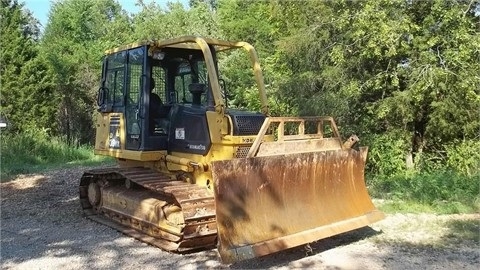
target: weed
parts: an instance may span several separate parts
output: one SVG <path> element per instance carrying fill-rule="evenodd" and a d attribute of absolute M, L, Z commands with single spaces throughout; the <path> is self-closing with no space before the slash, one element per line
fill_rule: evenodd
<path fill-rule="evenodd" d="M 384 199 L 388 201 L 381 206 L 384 211 L 391 212 L 432 212 L 445 214 L 462 213 L 472 213 L 480 210 L 480 174 L 471 176 L 464 175 L 450 171 L 439 171 L 430 173 L 425 172 L 400 175 L 388 178 L 375 178 L 370 187 L 370 191 L 374 197 Z"/>
<path fill-rule="evenodd" d="M 1 164 L 1 171 L 0 180 L 7 181 L 17 174 L 31 173 L 51 168 L 59 167 L 96 164 L 106 162 L 111 162 L 110 158 L 94 156 L 92 147 L 80 145 L 73 146 L 68 144 L 65 140 L 61 138 L 48 136 L 45 130 L 37 130 L 26 133 L 16 134 L 1 134 L 0 142 Z"/>

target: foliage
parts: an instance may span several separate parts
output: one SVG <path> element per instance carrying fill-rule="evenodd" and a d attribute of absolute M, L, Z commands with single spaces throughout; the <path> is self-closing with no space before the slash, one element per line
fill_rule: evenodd
<path fill-rule="evenodd" d="M 263 50 L 272 51 L 272 45 L 274 41 L 272 34 L 272 27 L 269 20 L 269 3 L 265 1 L 250 1 L 233 0 L 231 1 L 219 1 L 219 10 L 218 10 L 221 23 L 220 27 L 225 38 L 232 40 L 242 40 L 253 44 L 258 50 L 263 51 Z"/>
<path fill-rule="evenodd" d="M 367 164 L 367 169 L 369 174 L 383 177 L 394 176 L 404 173 L 407 169 L 405 161 L 405 155 L 408 151 L 408 142 L 402 139 L 404 138 L 401 133 L 397 134 L 393 133 L 379 134 L 372 135 L 366 139 L 369 143 L 369 152 Z"/>
<path fill-rule="evenodd" d="M 475 141 L 470 141 L 453 142 L 445 147 L 446 151 L 446 167 L 452 170 L 459 172 L 463 175 L 469 176 L 476 175 L 480 175 L 480 141 Z"/>
<path fill-rule="evenodd" d="M 469 176 L 465 176 L 452 171 L 438 171 L 433 173 L 415 173 L 382 179 L 381 181 L 375 181 L 371 188 L 375 197 L 387 199 L 394 201 L 386 206 L 398 210 L 408 205 L 407 209 L 411 210 L 413 202 L 428 206 L 436 212 L 445 213 L 475 212 L 480 210 L 480 174 Z M 397 202 L 407 202 L 407 205 L 403 203 L 399 204 Z"/>
<path fill-rule="evenodd" d="M 276 9 L 281 10 L 279 20 L 284 22 L 283 15 L 294 19 L 288 21 L 296 30 L 281 38 L 278 43 L 279 54 L 290 70 L 291 80 L 287 80 L 279 88 L 280 97 L 299 109 L 297 113 L 311 115 L 325 114 L 335 116 L 343 131 L 354 132 L 361 135 L 362 143 L 370 147 L 368 166 L 369 182 L 377 196 L 387 193 L 396 195 L 396 199 L 408 200 L 433 205 L 442 200 L 456 202 L 459 195 L 466 191 L 469 197 L 460 203 L 472 204 L 472 191 L 478 186 L 478 132 L 480 128 L 479 109 L 480 62 L 478 18 L 474 11 L 478 3 L 446 1 L 354 1 L 303 1 L 301 9 L 295 2 L 276 2 Z M 303 14 L 309 14 L 310 9 L 316 14 L 307 16 L 311 20 L 303 20 Z M 471 184 L 468 188 L 460 184 L 464 182 Z"/>
<path fill-rule="evenodd" d="M 220 23 L 219 28 L 225 39 L 230 40 L 241 40 L 251 43 L 257 50 L 263 70 L 265 85 L 269 101 L 271 114 L 276 116 L 294 114 L 290 106 L 277 96 L 279 82 L 286 78 L 282 68 L 282 64 L 278 62 L 278 56 L 276 51 L 275 42 L 279 37 L 277 33 L 275 24 L 272 20 L 272 8 L 268 2 L 264 1 L 253 1 L 225 0 L 218 3 L 218 15 Z M 227 82 L 229 94 L 231 97 L 230 107 L 247 108 L 251 110 L 260 110 L 259 92 L 257 88 L 253 77 L 251 64 L 248 55 L 243 52 L 234 52 L 223 58 L 220 58 L 220 65 L 223 77 Z"/>
<path fill-rule="evenodd" d="M 479 105 L 478 86 L 480 78 L 476 72 L 479 68 L 478 31 L 475 25 L 476 17 L 467 4 L 441 1 L 414 1 L 410 3 L 403 1 L 372 1 L 354 2 L 336 1 L 319 3 L 306 0 L 305 4 L 313 9 L 317 6 L 324 6 L 317 16 L 312 16 L 312 22 L 308 23 L 295 34 L 283 38 L 280 47 L 292 71 L 293 77 L 303 91 L 299 93 L 287 85 L 285 95 L 296 95 L 295 99 L 301 113 L 308 114 L 326 113 L 335 115 L 341 121 L 354 126 L 360 131 L 367 130 L 371 133 L 379 133 L 392 130 L 408 130 L 412 139 L 411 151 L 416 153 L 462 136 L 474 137 L 479 127 L 479 120 L 474 114 Z"/>
<path fill-rule="evenodd" d="M 139 13 L 135 14 L 133 18 L 133 36 L 135 40 L 158 40 L 177 37 L 184 35 L 197 35 L 207 37 L 218 38 L 217 22 L 215 13 L 211 10 L 211 4 L 206 1 L 198 1 L 189 9 L 185 9 L 181 3 L 168 3 L 166 8 L 162 8 L 159 4 L 152 2 L 146 4 L 140 1 L 142 9 Z"/>
<path fill-rule="evenodd" d="M 1 98 L 0 103 L 0 113 L 7 118 L 12 131 L 24 131 L 34 126 L 43 127 L 49 127 L 53 121 L 55 95 L 51 90 L 52 85 L 51 80 L 47 73 L 47 68 L 44 59 L 38 57 L 38 40 L 39 36 L 38 21 L 27 11 L 23 10 L 23 4 L 18 4 L 17 0 L 2 0 L 0 10 L 1 17 L 0 32 L 0 52 L 1 56 L 0 75 L 1 88 L 0 93 Z"/>
<path fill-rule="evenodd" d="M 48 22 L 40 44 L 42 56 L 48 61 L 49 69 L 54 79 L 54 90 L 59 99 L 56 108 L 56 114 L 59 127 L 58 134 L 65 135 L 68 142 L 72 143 L 78 140 L 83 143 L 92 142 L 94 137 L 93 122 L 92 118 L 96 93 L 100 76 L 101 59 L 104 51 L 114 44 L 125 42 L 129 28 L 129 18 L 115 0 L 66 0 L 53 3 Z"/>
<path fill-rule="evenodd" d="M 24 133 L 12 134 L 8 134 L 2 133 L 0 138 L 1 166 L 1 175 L 0 179 L 3 181 L 7 180 L 17 174 L 24 173 L 31 173 L 42 169 L 68 165 L 69 164 L 82 164 L 91 162 L 96 163 L 108 161 L 110 159 L 104 157 L 94 156 L 92 147 L 80 145 L 74 146 L 68 144 L 65 138 L 57 137 L 51 137 L 48 133 L 46 129 L 37 129 L 33 128 Z"/>

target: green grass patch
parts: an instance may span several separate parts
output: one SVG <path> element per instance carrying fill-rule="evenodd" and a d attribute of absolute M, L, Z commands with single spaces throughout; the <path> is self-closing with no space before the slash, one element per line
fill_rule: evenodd
<path fill-rule="evenodd" d="M 44 131 L 38 131 L 37 133 L 33 132 L 21 134 L 1 134 L 1 143 L 0 147 L 1 161 L 1 173 L 0 178 L 2 182 L 12 179 L 15 175 L 32 173 L 50 169 L 84 165 L 82 166 L 96 165 L 104 163 L 113 163 L 113 159 L 109 157 L 99 156 L 94 156 L 92 146 L 71 146 L 66 141 L 61 138 L 47 136 Z"/>
<path fill-rule="evenodd" d="M 415 213 L 435 213 L 444 214 L 467 213 L 474 213 L 480 211 L 480 174 L 470 176 L 457 173 L 450 171 L 438 171 L 429 173 L 424 172 L 418 173 L 409 173 L 392 177 L 374 177 L 370 185 L 370 191 L 373 197 L 385 200 L 379 206 L 380 209 L 389 213 L 404 212 Z"/>
<path fill-rule="evenodd" d="M 392 214 L 395 213 L 428 213 L 445 214 L 468 213 L 477 213 L 480 208 L 478 204 L 467 202 L 468 203 L 457 202 L 453 202 L 429 203 L 413 201 L 392 200 L 390 201 L 384 202 L 378 205 L 378 208 L 384 212 Z"/>
<path fill-rule="evenodd" d="M 461 240 L 466 241 L 470 241 L 476 243 L 480 243 L 480 221 L 477 219 L 469 219 L 465 220 L 451 220 L 446 223 L 447 228 L 449 229 L 448 233 L 444 237 L 444 238 L 455 241 Z"/>

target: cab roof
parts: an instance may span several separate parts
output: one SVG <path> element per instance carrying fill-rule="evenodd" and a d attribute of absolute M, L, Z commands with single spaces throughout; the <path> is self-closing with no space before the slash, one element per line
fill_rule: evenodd
<path fill-rule="evenodd" d="M 125 45 L 112 49 L 105 51 L 105 54 L 110 54 L 147 45 L 153 46 L 159 48 L 163 48 L 167 47 L 171 48 L 175 48 L 194 49 L 201 50 L 200 44 L 206 44 L 214 46 L 216 51 L 220 51 L 243 47 L 247 44 L 246 42 L 228 41 L 221 40 L 196 36 L 184 36 L 176 38 L 161 40 L 150 40 L 140 41 L 133 43 Z"/>

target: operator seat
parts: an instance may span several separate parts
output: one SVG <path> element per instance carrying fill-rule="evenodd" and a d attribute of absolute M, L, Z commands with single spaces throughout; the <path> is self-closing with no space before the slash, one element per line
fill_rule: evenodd
<path fill-rule="evenodd" d="M 153 91 L 155 87 L 155 82 L 153 78 L 151 78 L 150 89 L 149 113 L 149 119 L 150 119 L 149 123 L 150 133 L 154 135 L 166 135 L 169 127 L 168 114 L 171 106 L 165 106 L 162 101 L 158 94 Z"/>
<path fill-rule="evenodd" d="M 150 107 L 149 105 L 150 117 L 153 118 L 151 119 L 160 117 L 160 114 L 161 108 L 163 104 L 161 98 L 155 93 L 153 91 L 155 87 L 155 82 L 153 78 L 151 78 L 150 89 Z"/>
<path fill-rule="evenodd" d="M 191 83 L 189 86 L 189 90 L 192 95 L 192 104 L 195 105 L 201 105 L 202 103 L 201 98 L 202 100 L 202 93 L 203 95 L 206 91 L 206 85 L 202 83 Z"/>

